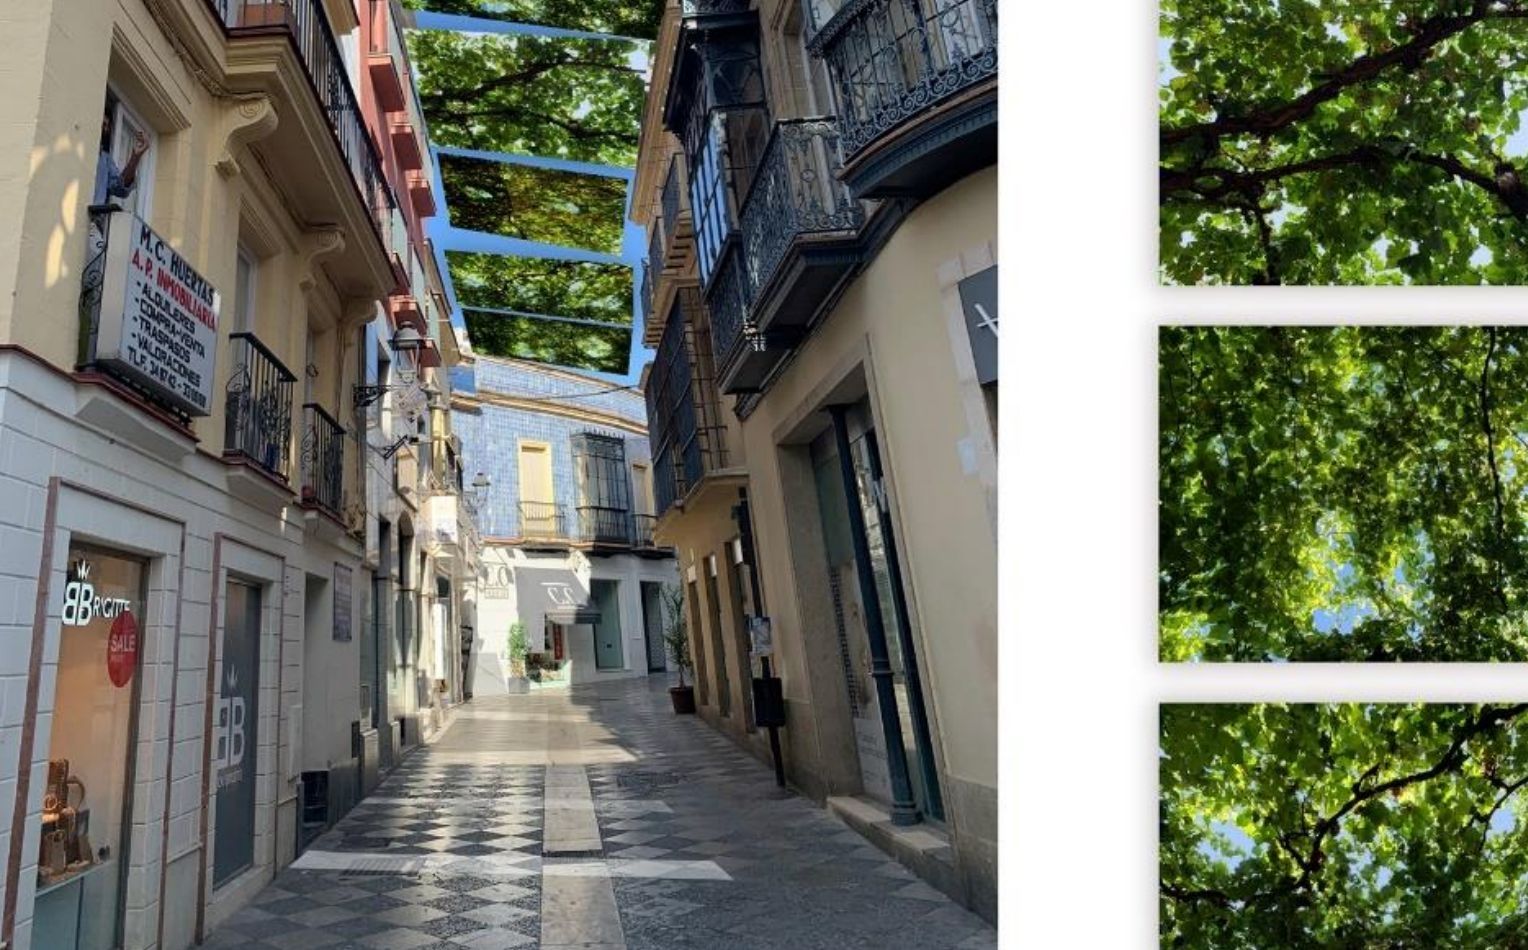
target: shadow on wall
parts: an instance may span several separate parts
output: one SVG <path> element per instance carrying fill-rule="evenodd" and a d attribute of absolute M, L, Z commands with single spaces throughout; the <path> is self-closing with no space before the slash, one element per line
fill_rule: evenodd
<path fill-rule="evenodd" d="M 475 659 L 472 680 L 474 697 L 504 695 L 508 693 L 507 683 L 508 673 L 500 656 L 488 650 L 486 640 L 480 636 L 474 638 L 472 653 Z"/>

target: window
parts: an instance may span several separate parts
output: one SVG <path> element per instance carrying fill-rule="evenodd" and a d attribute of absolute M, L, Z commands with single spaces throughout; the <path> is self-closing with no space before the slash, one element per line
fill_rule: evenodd
<path fill-rule="evenodd" d="M 631 507 L 631 490 L 626 468 L 624 441 L 618 437 L 587 433 L 572 436 L 572 449 L 575 474 L 578 480 L 578 507 L 581 535 L 584 540 L 624 542 L 629 540 L 628 524 Z"/>
<path fill-rule="evenodd" d="M 546 443 L 522 441 L 519 445 L 518 465 L 520 532 L 523 537 L 562 537 L 556 509 L 550 447 Z"/>
<path fill-rule="evenodd" d="M 256 324 L 255 297 L 255 285 L 258 263 L 252 254 L 242 244 L 238 249 L 237 254 L 233 328 L 234 332 L 253 331 Z"/>
<path fill-rule="evenodd" d="M 134 171 L 131 190 L 127 196 L 108 196 L 103 200 L 114 203 L 146 220 L 150 217 L 156 137 L 151 127 L 113 91 L 108 89 L 103 125 L 103 151 L 107 153 L 119 173 L 124 173 L 130 164 L 135 144 L 141 136 L 147 146 Z"/>
<path fill-rule="evenodd" d="M 703 285 L 708 283 L 715 268 L 724 242 L 732 227 L 732 215 L 727 200 L 722 151 L 723 124 L 720 116 L 715 116 L 707 123 L 705 136 L 697 155 L 691 157 L 691 204 L 700 279 Z"/>
<path fill-rule="evenodd" d="M 635 462 L 631 464 L 634 499 L 634 510 L 637 514 L 646 515 L 653 515 L 653 487 L 651 469 L 647 462 Z"/>

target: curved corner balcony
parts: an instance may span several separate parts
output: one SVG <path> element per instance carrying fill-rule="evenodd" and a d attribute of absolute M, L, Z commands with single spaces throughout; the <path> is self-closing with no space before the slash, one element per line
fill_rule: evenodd
<path fill-rule="evenodd" d="M 837 94 L 844 159 L 843 180 L 859 198 L 927 197 L 997 159 L 997 0 L 850 0 L 833 10 L 835 0 L 806 0 L 811 21 L 820 24 L 808 48 L 827 62 Z"/>

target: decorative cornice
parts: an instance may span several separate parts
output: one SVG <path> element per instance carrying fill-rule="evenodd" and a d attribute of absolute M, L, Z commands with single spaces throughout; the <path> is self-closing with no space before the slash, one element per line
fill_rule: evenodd
<path fill-rule="evenodd" d="M 465 411 L 480 411 L 480 407 L 484 405 L 535 413 L 548 414 L 621 430 L 644 437 L 649 436 L 647 427 L 627 417 L 576 406 L 541 399 L 517 397 L 479 390 L 476 394 L 458 394 L 453 397 L 453 409 L 459 408 Z"/>
<path fill-rule="evenodd" d="M 330 226 L 311 229 L 303 233 L 299 250 L 298 286 L 304 293 L 311 292 L 317 284 L 317 269 L 319 260 L 324 257 L 339 253 L 344 250 L 346 243 L 345 232 L 337 226 Z"/>

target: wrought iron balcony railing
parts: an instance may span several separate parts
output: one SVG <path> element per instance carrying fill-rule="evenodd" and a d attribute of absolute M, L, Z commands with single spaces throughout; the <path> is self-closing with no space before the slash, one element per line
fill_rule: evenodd
<path fill-rule="evenodd" d="M 335 141 L 349 168 L 364 206 L 372 211 L 375 232 L 386 248 L 390 223 L 386 210 L 397 207 L 397 200 L 385 176 L 375 144 L 367 128 L 321 0 L 206 0 L 229 36 L 267 35 L 274 30 L 286 32 L 307 74 L 308 82 L 329 122 Z"/>
<path fill-rule="evenodd" d="M 520 501 L 518 505 L 520 537 L 533 540 L 568 540 L 568 535 L 565 514 L 556 502 L 528 501 Z"/>
<path fill-rule="evenodd" d="M 661 215 L 664 252 L 668 252 L 668 246 L 677 232 L 680 212 L 688 212 L 687 188 L 683 179 L 682 157 L 676 152 L 671 158 L 660 196 Z"/>
<path fill-rule="evenodd" d="M 710 313 L 715 363 L 720 373 L 742 350 L 762 347 L 762 341 L 752 320 L 749 311 L 752 299 L 752 289 L 748 280 L 748 268 L 742 260 L 738 247 L 734 244 L 725 251 L 719 263 L 717 273 L 706 297 Z"/>
<path fill-rule="evenodd" d="M 303 404 L 304 426 L 302 449 L 302 501 L 306 504 L 318 507 L 337 517 L 342 517 L 344 494 L 345 431 L 333 417 L 318 404 L 312 402 Z"/>
<path fill-rule="evenodd" d="M 711 355 L 698 292 L 692 288 L 680 292 L 665 324 L 646 392 L 654 471 L 654 493 L 658 513 L 665 512 L 708 473 L 727 466 L 727 450 L 711 371 Z"/>
<path fill-rule="evenodd" d="M 836 88 L 843 145 L 847 161 L 882 136 L 937 105 L 997 74 L 997 0 L 851 0 L 836 9 L 825 0 L 807 0 L 808 13 L 818 31 L 810 38 L 807 49 L 827 61 Z"/>
<path fill-rule="evenodd" d="M 594 506 L 577 506 L 579 528 L 578 541 L 604 544 L 631 545 L 633 536 L 630 511 L 623 509 Z"/>
<path fill-rule="evenodd" d="M 225 454 L 243 457 L 283 482 L 289 478 L 293 388 L 297 377 L 252 332 L 235 332 L 230 335 L 232 366 L 225 389 Z"/>
<path fill-rule="evenodd" d="M 632 542 L 635 548 L 652 549 L 657 547 L 653 534 L 657 516 L 646 514 L 634 514 L 631 516 L 633 529 Z"/>
<path fill-rule="evenodd" d="M 765 147 L 752 184 L 740 210 L 740 231 L 749 284 L 756 293 L 769 285 L 792 243 L 819 235 L 839 235 L 856 233 L 865 220 L 864 207 L 836 177 L 842 166 L 837 125 L 832 116 L 777 121 Z"/>

